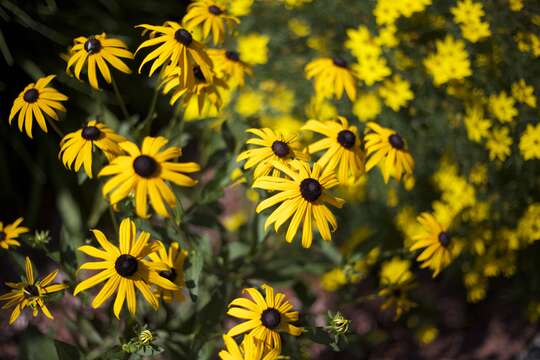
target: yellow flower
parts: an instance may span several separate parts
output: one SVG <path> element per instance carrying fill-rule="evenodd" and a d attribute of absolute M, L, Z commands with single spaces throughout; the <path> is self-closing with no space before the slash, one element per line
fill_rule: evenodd
<path fill-rule="evenodd" d="M 523 0 L 508 0 L 511 11 L 517 12 L 522 10 L 523 8 Z"/>
<path fill-rule="evenodd" d="M 246 320 L 230 329 L 227 334 L 232 337 L 246 333 L 263 342 L 268 347 L 281 350 L 281 340 L 280 333 L 284 332 L 294 336 L 298 336 L 303 332 L 303 328 L 297 327 L 290 323 L 298 321 L 298 311 L 291 311 L 292 305 L 286 299 L 285 294 L 281 293 L 274 294 L 274 289 L 268 285 L 263 284 L 261 289 L 265 290 L 265 298 L 256 288 L 245 288 L 242 293 L 248 294 L 251 299 L 244 297 L 237 298 L 230 303 L 227 314 L 236 318 Z"/>
<path fill-rule="evenodd" d="M 347 278 L 345 273 L 342 269 L 338 267 L 331 270 L 322 275 L 320 280 L 321 286 L 325 291 L 329 292 L 333 292 L 337 290 L 344 285 L 347 284 Z"/>
<path fill-rule="evenodd" d="M 212 34 L 213 41 L 215 45 L 220 44 L 224 42 L 225 28 L 227 27 L 231 28 L 240 23 L 239 19 L 234 16 L 227 15 L 227 9 L 221 4 L 213 0 L 197 0 L 188 6 L 187 12 L 182 21 L 187 29 L 192 30 L 196 28 L 202 28 L 203 35 L 201 40 L 205 40 L 211 32 Z"/>
<path fill-rule="evenodd" d="M 274 167 L 274 162 L 287 164 L 296 159 L 305 161 L 309 161 L 309 156 L 302 151 L 300 142 L 297 141 L 297 136 L 293 134 L 285 135 L 268 128 L 256 129 L 247 129 L 247 132 L 256 135 L 258 138 L 252 138 L 247 140 L 245 144 L 256 145 L 257 147 L 245 151 L 239 154 L 236 160 L 239 162 L 245 160 L 244 169 L 249 169 L 255 166 L 253 178 L 258 178 L 262 176 L 267 176 L 272 170 L 272 175 L 278 177 L 281 171 Z"/>
<path fill-rule="evenodd" d="M 451 248 L 452 246 L 452 238 L 448 231 L 439 224 L 433 215 L 424 212 L 417 218 L 418 222 L 422 225 L 422 229 L 420 233 L 414 236 L 415 241 L 409 250 L 414 251 L 422 248 L 422 253 L 417 257 L 417 261 L 422 262 L 421 268 L 431 268 L 434 272 L 432 277 L 436 277 L 440 272 L 445 267 L 451 262 L 452 256 Z"/>
<path fill-rule="evenodd" d="M 39 79 L 34 83 L 27 85 L 23 91 L 18 96 L 15 100 L 11 109 L 9 117 L 9 125 L 18 112 L 18 126 L 20 131 L 23 132 L 23 125 L 28 136 L 32 139 L 32 129 L 34 118 L 42 130 L 47 134 L 47 128 L 44 113 L 56 121 L 60 120 L 57 113 L 59 111 L 65 112 L 66 110 L 60 101 L 65 101 L 69 98 L 62 94 L 55 89 L 47 85 L 54 79 L 55 75 L 50 75 Z"/>
<path fill-rule="evenodd" d="M 119 145 L 120 142 L 127 141 L 124 137 L 117 134 L 111 129 L 104 124 L 91 119 L 87 124 L 77 131 L 68 134 L 61 140 L 60 145 L 61 149 L 59 153 L 59 157 L 66 168 L 73 168 L 77 173 L 82 165 L 89 178 L 92 178 L 92 161 L 94 146 L 103 151 L 107 159 L 111 160 L 118 155 L 122 154 L 123 152 Z"/>
<path fill-rule="evenodd" d="M 464 24 L 460 27 L 464 38 L 474 43 L 475 43 L 488 37 L 491 35 L 491 31 L 487 22 L 476 21 L 472 21 Z"/>
<path fill-rule="evenodd" d="M 172 68 L 168 68 L 165 72 L 162 84 L 164 94 L 174 91 L 169 102 L 172 107 L 181 97 L 184 105 L 190 104 L 191 99 L 197 99 L 197 102 L 199 114 L 202 114 L 207 101 L 210 105 L 210 109 L 214 108 L 216 112 L 221 109 L 223 102 L 219 90 L 228 88 L 227 84 L 222 80 L 216 77 L 211 77 L 209 81 L 204 75 L 200 66 L 197 65 L 190 70 L 194 75 L 194 82 L 191 88 L 183 87 L 181 83 L 181 75 L 183 71 L 180 67 Z"/>
<path fill-rule="evenodd" d="M 323 122 L 315 120 L 309 120 L 301 129 L 311 131 L 321 134 L 325 137 L 309 145 L 308 150 L 310 154 L 325 150 L 324 155 L 317 161 L 320 166 L 329 170 L 333 170 L 337 169 L 337 176 L 340 183 L 344 184 L 350 181 L 356 182 L 360 176 L 364 173 L 364 153 L 360 150 L 361 138 L 358 137 L 358 132 L 356 126 L 350 126 L 346 118 L 339 115 L 337 121 L 327 121 Z"/>
<path fill-rule="evenodd" d="M 268 36 L 255 33 L 252 33 L 247 35 L 239 37 L 237 46 L 239 54 L 241 59 L 247 63 L 252 65 L 257 64 L 263 64 L 267 63 L 268 59 L 268 50 L 267 46 L 270 39 Z"/>
<path fill-rule="evenodd" d="M 237 113 L 244 117 L 249 117 L 254 115 L 258 113 L 264 104 L 264 95 L 257 91 L 242 91 L 238 97 L 235 107 Z"/>
<path fill-rule="evenodd" d="M 0 248 L 8 250 L 10 246 L 16 247 L 21 245 L 19 241 L 17 240 L 18 236 L 29 231 L 29 229 L 20 225 L 24 219 L 21 217 L 15 220 L 12 224 L 4 225 L 0 220 Z"/>
<path fill-rule="evenodd" d="M 498 160 L 503 161 L 510 155 L 511 151 L 512 139 L 509 135 L 509 129 L 506 127 L 500 127 L 492 130 L 490 134 L 486 143 L 486 147 L 489 152 L 489 156 L 490 160 Z"/>
<path fill-rule="evenodd" d="M 335 207 L 341 208 L 344 202 L 342 199 L 336 198 L 328 194 L 328 190 L 339 184 L 333 171 L 326 169 L 322 170 L 319 164 L 315 163 L 311 169 L 308 163 L 293 160 L 290 167 L 275 161 L 274 166 L 289 178 L 284 178 L 272 176 L 264 176 L 257 178 L 252 187 L 277 192 L 259 204 L 256 209 L 257 213 L 275 205 L 281 203 L 279 207 L 268 217 L 265 223 L 265 230 L 273 223 L 276 233 L 285 222 L 291 219 L 286 235 L 286 242 L 292 242 L 298 230 L 301 223 L 303 223 L 302 232 L 302 244 L 303 248 L 310 248 L 312 241 L 312 227 L 314 219 L 318 230 L 324 240 L 331 240 L 330 224 L 334 232 L 337 228 L 337 221 L 335 217 L 325 204 L 329 204 Z"/>
<path fill-rule="evenodd" d="M 395 314 L 396 321 L 401 315 L 409 310 L 417 304 L 408 299 L 407 293 L 412 287 L 413 275 L 410 270 L 410 261 L 395 257 L 388 261 L 384 262 L 382 265 L 380 275 L 380 283 L 381 289 L 379 290 L 377 295 L 383 298 L 384 300 L 381 306 L 382 311 L 393 307 Z"/>
<path fill-rule="evenodd" d="M 238 52 L 229 50 L 219 49 L 209 49 L 208 53 L 214 65 L 214 71 L 216 72 L 217 76 L 228 82 L 233 87 L 240 86 L 244 86 L 244 78 L 246 74 L 250 76 L 253 76 L 252 68 L 241 60 Z"/>
<path fill-rule="evenodd" d="M 83 67 L 87 63 L 88 80 L 91 86 L 95 89 L 99 89 L 96 67 L 107 83 L 111 83 L 112 79 L 108 64 L 120 71 L 127 74 L 131 73 L 130 69 L 120 58 L 133 59 L 133 54 L 128 50 L 127 46 L 122 40 L 114 38 L 107 38 L 106 33 L 99 34 L 88 37 L 81 36 L 74 39 L 74 44 L 70 51 L 70 57 L 67 64 L 66 70 L 69 74 L 73 66 L 76 78 L 80 80 L 80 74 Z"/>
<path fill-rule="evenodd" d="M 314 79 L 314 84 L 315 90 L 319 95 L 327 97 L 334 96 L 338 99 L 340 99 L 345 91 L 350 100 L 354 100 L 356 97 L 356 93 L 355 74 L 349 67 L 346 61 L 340 58 L 335 57 L 333 58 L 320 58 L 312 61 L 305 66 L 305 70 L 307 79 Z"/>
<path fill-rule="evenodd" d="M 437 87 L 452 80 L 460 80 L 472 75 L 467 51 L 465 49 L 465 43 L 459 40 L 455 40 L 452 36 L 448 35 L 443 41 L 440 40 L 436 41 L 436 52 L 428 55 L 424 61 L 424 65 L 433 78 L 433 82 Z"/>
<path fill-rule="evenodd" d="M 223 339 L 226 349 L 219 352 L 219 356 L 221 360 L 276 360 L 280 354 L 280 350 L 277 348 L 269 348 L 261 341 L 249 334 L 245 335 L 241 345 L 238 345 L 230 335 L 223 335 Z"/>
<path fill-rule="evenodd" d="M 308 104 L 305 109 L 305 113 L 308 118 L 315 118 L 323 120 L 327 120 L 332 119 L 337 117 L 338 113 L 336 108 L 331 102 L 327 100 L 323 97 L 317 96 L 313 96 Z"/>
<path fill-rule="evenodd" d="M 517 232 L 519 237 L 529 243 L 540 240 L 540 203 L 533 203 L 528 206 L 526 210 L 518 222 Z"/>
<path fill-rule="evenodd" d="M 383 286 L 404 284 L 409 282 L 413 279 L 413 275 L 410 269 L 410 261 L 408 260 L 400 259 L 399 257 L 395 257 L 388 261 L 384 262 L 382 265 L 379 277 L 380 281 Z"/>
<path fill-rule="evenodd" d="M 301 120 L 288 114 L 272 116 L 264 116 L 260 118 L 261 125 L 266 127 L 270 127 L 277 131 L 285 133 L 298 133 L 303 125 L 303 120 Z"/>
<path fill-rule="evenodd" d="M 369 171 L 380 162 L 385 183 L 387 183 L 391 176 L 395 178 L 399 181 L 403 174 L 412 176 L 414 167 L 414 160 L 406 148 L 405 140 L 396 132 L 388 128 L 384 128 L 370 121 L 367 125 L 367 132 L 364 138 L 366 151 L 368 158 L 366 165 L 366 171 Z"/>
<path fill-rule="evenodd" d="M 198 65 L 206 81 L 212 82 L 213 78 L 212 67 L 212 62 L 205 50 L 204 45 L 194 39 L 191 33 L 176 22 L 168 21 L 163 26 L 159 26 L 144 24 L 136 26 L 154 32 L 155 36 L 145 41 L 138 47 L 137 52 L 144 48 L 160 45 L 147 55 L 142 62 L 139 68 L 139 74 L 146 62 L 153 61 L 149 74 L 150 77 L 159 67 L 164 66 L 172 68 L 180 67 L 180 83 L 183 88 L 191 89 L 196 86 L 196 81 L 194 72 L 189 70 L 194 68 Z"/>
<path fill-rule="evenodd" d="M 353 114 L 357 116 L 361 122 L 366 122 L 375 119 L 381 112 L 381 103 L 379 97 L 373 92 L 369 92 L 362 95 L 360 95 L 353 105 Z"/>
<path fill-rule="evenodd" d="M 484 110 L 482 104 L 478 103 L 474 103 L 474 104 L 466 106 L 465 110 L 466 112 L 464 119 L 465 126 L 467 131 L 467 135 L 470 140 L 476 142 L 480 142 L 484 138 L 486 138 L 489 134 L 489 130 L 491 126 L 491 120 L 484 118 Z"/>
<path fill-rule="evenodd" d="M 454 17 L 454 21 L 458 24 L 462 24 L 470 22 L 475 20 L 479 21 L 481 17 L 485 15 L 482 4 L 478 2 L 474 2 L 471 0 L 459 0 L 456 6 L 451 8 L 451 12 Z"/>
<path fill-rule="evenodd" d="M 398 75 L 394 75 L 392 80 L 386 80 L 383 84 L 379 89 L 379 94 L 383 99 L 386 105 L 396 112 L 402 107 L 406 106 L 408 102 L 414 98 L 414 95 L 410 88 L 410 85 L 408 81 L 403 79 Z"/>
<path fill-rule="evenodd" d="M 432 343 L 438 336 L 438 330 L 435 326 L 431 325 L 426 325 L 417 330 L 416 335 L 416 336 L 418 340 L 421 344 L 426 345 Z"/>
<path fill-rule="evenodd" d="M 244 16 L 249 14 L 251 10 L 251 6 L 252 6 L 255 0 L 228 0 L 229 6 L 229 11 L 231 15 L 238 16 Z"/>
<path fill-rule="evenodd" d="M 137 306 L 136 302 L 135 287 L 139 290 L 147 302 L 156 310 L 159 306 L 159 302 L 152 292 L 149 285 L 156 285 L 168 290 L 178 290 L 177 285 L 159 275 L 158 271 L 168 271 L 166 264 L 147 261 L 143 259 L 158 249 L 158 243 L 148 243 L 150 239 L 150 234 L 142 230 L 137 238 L 135 223 L 128 218 L 122 220 L 119 229 L 119 247 L 112 244 L 100 230 L 95 229 L 91 230 L 102 249 L 99 249 L 89 245 L 83 245 L 77 249 L 90 256 L 100 259 L 100 261 L 83 263 L 78 270 L 101 270 L 98 273 L 80 282 L 74 290 L 74 296 L 106 280 L 105 284 L 94 298 L 91 304 L 93 308 L 98 308 L 117 291 L 113 309 L 115 315 L 118 319 L 125 300 L 127 300 L 127 306 L 131 315 L 135 315 Z"/>
<path fill-rule="evenodd" d="M 185 297 L 181 290 L 185 287 L 184 278 L 184 262 L 188 252 L 185 250 L 181 249 L 179 243 L 175 242 L 172 243 L 167 250 L 162 242 L 158 241 L 157 251 L 149 254 L 150 260 L 160 266 L 164 263 L 168 268 L 165 270 L 158 271 L 158 275 L 168 280 L 177 286 L 177 288 L 173 290 L 164 288 L 158 288 L 157 293 L 165 302 L 170 303 L 173 301 L 183 301 Z"/>
<path fill-rule="evenodd" d="M 354 64 L 352 67 L 356 74 L 359 79 L 363 81 L 366 85 L 370 86 L 377 82 L 382 80 L 388 76 L 391 75 L 391 71 L 387 64 L 386 60 L 381 57 L 364 57 L 359 60 L 358 64 Z"/>
<path fill-rule="evenodd" d="M 518 111 L 515 107 L 515 100 L 511 97 L 507 95 L 505 91 L 503 91 L 497 95 L 491 95 L 489 98 L 489 110 L 501 123 L 510 122 L 512 121 L 514 117 L 518 115 Z"/>
<path fill-rule="evenodd" d="M 194 162 L 186 163 L 181 163 L 170 161 L 182 155 L 182 150 L 176 146 L 172 146 L 162 151 L 161 150 L 169 141 L 163 137 L 145 137 L 140 150 L 136 144 L 126 141 L 119 145 L 128 154 L 116 157 L 112 162 L 101 170 L 98 176 L 115 175 L 104 184 L 102 192 L 105 197 L 110 193 L 109 200 L 113 206 L 132 193 L 134 193 L 135 203 L 135 208 L 137 215 L 143 218 L 147 217 L 147 197 L 149 197 L 153 208 L 160 216 L 169 217 L 169 210 L 166 205 L 172 208 L 176 205 L 176 198 L 166 181 L 172 182 L 177 185 L 191 187 L 197 184 L 197 181 L 184 174 L 200 171 L 200 166 Z"/>
<path fill-rule="evenodd" d="M 304 20 L 300 18 L 293 18 L 288 21 L 288 27 L 289 29 L 295 36 L 300 37 L 305 37 L 309 35 L 311 31 L 309 24 Z"/>
<path fill-rule="evenodd" d="M 524 79 L 520 79 L 519 81 L 512 84 L 512 96 L 519 102 L 526 104 L 532 108 L 536 108 L 536 104 L 537 100 L 534 94 L 534 87 L 527 85 Z"/>
<path fill-rule="evenodd" d="M 525 160 L 536 159 L 540 159 L 540 123 L 535 126 L 531 124 L 527 124 L 526 130 L 522 133 L 519 145 L 520 150 L 522 155 Z"/>
<path fill-rule="evenodd" d="M 58 270 L 53 271 L 41 280 L 35 279 L 31 261 L 29 257 L 25 257 L 25 277 L 23 277 L 21 282 L 16 283 L 10 282 L 5 283 L 11 290 L 7 293 L 0 296 L 0 301 L 7 301 L 2 307 L 2 309 L 14 308 L 11 314 L 9 321 L 10 325 L 14 323 L 20 315 L 24 309 L 28 307 L 32 308 L 33 317 L 37 317 L 40 308 L 46 317 L 53 320 L 53 315 L 51 314 L 44 301 L 45 297 L 49 294 L 63 290 L 68 287 L 66 284 L 51 284 L 58 274 Z"/>
<path fill-rule="evenodd" d="M 399 40 L 396 36 L 397 28 L 395 25 L 391 24 L 383 27 L 379 29 L 379 35 L 375 39 L 376 43 L 380 46 L 384 46 L 390 48 L 394 48 L 399 44 Z"/>

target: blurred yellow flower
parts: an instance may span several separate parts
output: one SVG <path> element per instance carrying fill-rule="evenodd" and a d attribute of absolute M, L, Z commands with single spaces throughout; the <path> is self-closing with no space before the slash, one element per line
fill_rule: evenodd
<path fill-rule="evenodd" d="M 433 78 L 433 82 L 437 87 L 452 80 L 460 80 L 466 78 L 472 74 L 470 66 L 469 56 L 465 48 L 465 43 L 460 40 L 456 40 L 448 34 L 445 39 L 436 41 L 436 52 L 429 55 L 425 58 L 424 65 Z"/>
<path fill-rule="evenodd" d="M 503 161 L 510 155 L 511 151 L 512 139 L 509 135 L 509 129 L 506 127 L 500 127 L 492 130 L 489 135 L 486 143 L 486 147 L 489 152 L 489 156 L 490 160 L 498 160 Z"/>
<path fill-rule="evenodd" d="M 527 85 L 524 79 L 520 79 L 520 80 L 512 84 L 512 96 L 519 102 L 526 104 L 532 108 L 536 108 L 537 99 L 534 93 L 535 90 L 533 86 Z"/>
<path fill-rule="evenodd" d="M 379 98 L 375 92 L 367 92 L 367 93 L 360 95 L 353 105 L 353 114 L 357 116 L 360 121 L 365 122 L 373 120 L 381 113 L 381 103 Z"/>
<path fill-rule="evenodd" d="M 522 155 L 525 160 L 536 159 L 540 159 L 540 123 L 535 126 L 531 124 L 527 124 L 526 130 L 522 133 L 521 138 L 519 143 L 519 147 Z"/>
<path fill-rule="evenodd" d="M 409 101 L 413 99 L 414 95 L 410 88 L 410 83 L 406 80 L 402 79 L 400 75 L 394 75 L 391 79 L 385 80 L 382 85 L 379 89 L 379 94 L 384 101 L 386 105 L 392 109 L 392 110 L 397 112 L 401 107 L 405 107 Z"/>
<path fill-rule="evenodd" d="M 321 286 L 325 291 L 330 292 L 334 292 L 343 286 L 347 284 L 347 278 L 345 273 L 342 269 L 338 267 L 331 270 L 322 275 L 320 280 Z"/>
<path fill-rule="evenodd" d="M 263 108 L 264 98 L 263 94 L 259 92 L 255 91 L 249 91 L 245 90 L 247 91 L 242 91 L 238 97 L 235 108 L 236 112 L 240 115 L 244 117 L 248 117 L 252 116 L 256 114 Z"/>
<path fill-rule="evenodd" d="M 269 36 L 256 33 L 253 33 L 238 37 L 238 43 L 237 48 L 241 59 L 245 62 L 252 65 L 259 64 L 265 64 L 268 60 L 268 44 L 270 40 Z"/>
<path fill-rule="evenodd" d="M 465 108 L 465 112 L 464 122 L 469 140 L 479 143 L 482 139 L 488 136 L 491 125 L 491 120 L 484 118 L 484 110 L 482 104 L 476 102 L 471 105 L 467 105 Z"/>
<path fill-rule="evenodd" d="M 300 37 L 305 37 L 309 35 L 311 31 L 311 29 L 309 23 L 304 20 L 300 18 L 293 18 L 288 21 L 288 27 L 289 29 L 295 36 Z"/>
<path fill-rule="evenodd" d="M 515 100 L 504 91 L 503 91 L 496 95 L 490 95 L 489 100 L 489 109 L 492 115 L 496 117 L 501 123 L 510 122 L 518 115 L 518 111 L 515 107 Z"/>

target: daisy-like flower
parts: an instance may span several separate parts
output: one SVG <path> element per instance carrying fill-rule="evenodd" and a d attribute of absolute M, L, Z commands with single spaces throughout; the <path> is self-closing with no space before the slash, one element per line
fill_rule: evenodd
<path fill-rule="evenodd" d="M 239 346 L 230 335 L 223 335 L 223 339 L 226 349 L 219 352 L 219 356 L 221 360 L 276 360 L 280 354 L 279 349 L 275 348 L 268 350 L 267 349 L 262 341 L 256 339 L 251 335 L 246 335 L 243 340 L 241 346 Z"/>
<path fill-rule="evenodd" d="M 380 309 L 384 310 L 392 308 L 395 313 L 395 319 L 397 320 L 401 315 L 409 310 L 416 305 L 414 302 L 409 299 L 407 293 L 413 286 L 413 275 L 410 269 L 410 261 L 395 257 L 388 261 L 382 264 L 380 275 L 380 285 L 381 287 L 377 294 L 384 299 Z"/>
<path fill-rule="evenodd" d="M 90 256 L 100 259 L 100 261 L 88 262 L 81 265 L 79 270 L 100 270 L 100 272 L 80 282 L 74 290 L 74 296 L 106 280 L 105 284 L 94 298 L 91 304 L 93 308 L 98 308 L 117 291 L 114 303 L 114 314 L 118 319 L 125 300 L 129 311 L 134 316 L 136 312 L 136 300 L 135 287 L 139 290 L 147 302 L 155 309 L 159 308 L 159 303 L 152 291 L 150 286 L 155 285 L 168 290 L 174 291 L 179 288 L 169 280 L 159 275 L 159 271 L 168 271 L 166 264 L 143 260 L 146 256 L 158 250 L 158 243 L 149 243 L 150 234 L 142 230 L 137 238 L 135 223 L 127 218 L 122 220 L 119 229 L 119 247 L 112 244 L 100 230 L 95 229 L 91 230 L 102 249 L 87 245 L 81 246 L 78 250 Z"/>
<path fill-rule="evenodd" d="M 181 290 L 181 289 L 185 287 L 184 278 L 184 272 L 183 268 L 185 259 L 187 255 L 187 251 L 180 248 L 179 244 L 175 242 L 171 244 L 167 250 L 162 242 L 158 242 L 159 246 L 158 250 L 154 253 L 150 254 L 149 257 L 152 262 L 165 264 L 167 266 L 167 270 L 163 270 L 159 272 L 160 276 L 165 278 L 177 285 L 179 289 L 173 290 L 158 288 L 158 294 L 165 302 L 169 303 L 173 301 L 183 301 L 185 297 Z"/>
<path fill-rule="evenodd" d="M 69 98 L 48 85 L 54 79 L 55 75 L 51 75 L 38 79 L 36 83 L 29 84 L 25 88 L 14 101 L 9 117 L 10 126 L 14 117 L 18 112 L 18 126 L 21 133 L 24 127 L 27 135 L 32 139 L 32 127 L 34 118 L 42 130 L 47 134 L 47 128 L 44 113 L 54 120 L 58 121 L 59 117 L 57 113 L 59 111 L 65 112 L 66 110 L 60 101 L 65 101 Z"/>
<path fill-rule="evenodd" d="M 406 148 L 406 144 L 403 138 L 398 133 L 391 129 L 385 128 L 371 121 L 367 125 L 368 131 L 364 138 L 367 155 L 369 157 L 366 164 L 366 171 L 370 171 L 375 165 L 380 164 L 386 184 L 391 176 L 395 178 L 399 181 L 403 175 L 410 176 L 413 174 L 414 164 L 414 160 Z"/>
<path fill-rule="evenodd" d="M 527 124 L 526 130 L 522 133 L 521 138 L 519 144 L 520 151 L 522 155 L 525 160 L 536 159 L 540 159 L 540 123 L 535 126 L 531 124 Z"/>
<path fill-rule="evenodd" d="M 179 24 L 168 20 L 163 26 L 158 26 L 145 24 L 137 26 L 155 33 L 155 36 L 145 41 L 138 47 L 137 52 L 144 48 L 160 45 L 144 58 L 139 68 L 139 74 L 144 65 L 148 62 L 153 61 L 149 74 L 150 77 L 159 67 L 164 65 L 172 69 L 178 67 L 180 68 L 180 83 L 182 87 L 192 89 L 196 84 L 195 75 L 191 69 L 198 65 L 205 79 L 210 82 L 213 80 L 212 67 L 212 62 L 207 54 L 203 44 L 195 40 L 190 32 Z"/>
<path fill-rule="evenodd" d="M 176 203 L 176 198 L 166 181 L 169 181 L 177 185 L 191 187 L 197 184 L 197 181 L 182 173 L 190 173 L 200 171 L 200 166 L 194 162 L 186 163 L 181 163 L 170 161 L 182 155 L 182 150 L 174 146 L 161 150 L 169 141 L 163 137 L 145 137 L 140 150 L 135 143 L 125 141 L 119 145 L 128 154 L 118 156 L 100 171 L 99 176 L 115 175 L 106 182 L 102 191 L 104 196 L 110 194 L 109 201 L 113 206 L 133 192 L 135 196 L 135 208 L 137 215 L 143 218 L 147 217 L 147 198 L 149 197 L 153 209 L 161 216 L 168 217 L 169 213 L 165 203 L 173 208 Z"/>
<path fill-rule="evenodd" d="M 95 89 L 99 89 L 99 86 L 97 73 L 99 72 L 109 85 L 112 81 L 109 65 L 122 72 L 128 74 L 132 73 L 129 67 L 123 62 L 122 58 L 133 59 L 133 55 L 128 49 L 126 44 L 122 40 L 115 38 L 107 38 L 107 34 L 103 34 L 86 37 L 82 36 L 74 39 L 74 44 L 70 51 L 71 55 L 67 64 L 66 71 L 71 74 L 71 67 L 74 71 L 75 77 L 80 80 L 80 74 L 86 63 L 89 83 Z"/>
<path fill-rule="evenodd" d="M 27 227 L 19 226 L 22 222 L 24 218 L 20 217 L 11 224 L 4 226 L 0 220 L 0 248 L 8 250 L 10 246 L 20 246 L 20 242 L 17 240 L 18 236 L 29 231 Z"/>
<path fill-rule="evenodd" d="M 414 242 L 410 249 L 412 251 L 422 249 L 422 253 L 417 257 L 417 261 L 422 262 L 421 268 L 431 268 L 434 272 L 432 277 L 436 277 L 440 272 L 445 267 L 451 262 L 452 256 L 452 239 L 450 233 L 437 221 L 433 215 L 423 212 L 417 219 L 422 227 L 421 232 L 413 237 Z"/>
<path fill-rule="evenodd" d="M 351 70 L 346 61 L 337 57 L 332 58 L 323 58 L 317 59 L 307 64 L 305 68 L 307 79 L 311 79 L 314 78 L 314 83 L 315 89 L 318 94 L 327 97 L 331 97 L 333 94 L 339 100 L 342 96 L 343 92 L 345 91 L 350 100 L 355 100 L 356 94 L 355 73 Z"/>
<path fill-rule="evenodd" d="M 293 306 L 286 299 L 285 294 L 281 293 L 274 294 L 274 289 L 268 285 L 264 284 L 260 287 L 265 291 L 265 298 L 257 288 L 247 288 L 242 291 L 247 294 L 252 298 L 241 297 L 234 299 L 229 305 L 228 315 L 241 319 L 246 320 L 230 329 L 227 334 L 232 337 L 246 333 L 263 342 L 269 347 L 281 350 L 281 343 L 280 332 L 284 332 L 294 336 L 299 336 L 304 329 L 293 325 L 290 323 L 298 321 L 298 311 L 291 311 Z"/>
<path fill-rule="evenodd" d="M 274 166 L 290 178 L 284 178 L 273 176 L 261 176 L 254 181 L 253 187 L 271 191 L 277 191 L 277 193 L 259 204 L 256 209 L 258 213 L 281 202 L 279 207 L 266 219 L 265 230 L 273 223 L 276 232 L 288 220 L 292 217 L 286 235 L 286 242 L 292 242 L 298 230 L 301 223 L 303 223 L 302 232 L 302 247 L 310 248 L 312 241 L 312 224 L 314 219 L 317 228 L 323 239 L 327 241 L 331 240 L 330 223 L 333 233 L 337 228 L 337 222 L 335 217 L 325 204 L 329 204 L 335 207 L 341 208 L 345 200 L 328 195 L 328 190 L 337 185 L 338 181 L 333 170 L 327 168 L 323 170 L 319 164 L 314 163 L 312 170 L 307 162 L 293 161 L 288 165 L 274 161 Z"/>
<path fill-rule="evenodd" d="M 361 139 L 358 136 L 358 132 L 356 126 L 350 126 L 346 118 L 338 115 L 339 122 L 333 121 L 325 121 L 309 120 L 301 129 L 316 132 L 326 137 L 313 143 L 308 148 L 310 154 L 326 150 L 324 154 L 318 161 L 321 167 L 327 167 L 330 169 L 337 169 L 337 176 L 340 183 L 347 183 L 352 180 L 353 184 L 364 173 L 364 155 L 360 148 Z"/>
<path fill-rule="evenodd" d="M 241 22 L 237 17 L 228 15 L 223 3 L 219 4 L 215 1 L 211 0 L 197 0 L 190 4 L 186 14 L 183 19 L 186 28 L 192 30 L 198 27 L 202 30 L 203 41 L 212 33 L 213 41 L 215 45 L 223 43 L 226 27 L 232 28 L 233 26 L 237 25 Z"/>
<path fill-rule="evenodd" d="M 214 70 L 217 76 L 228 82 L 231 87 L 244 86 L 245 82 L 244 78 L 246 74 L 252 76 L 253 74 L 251 66 L 242 61 L 238 52 L 229 50 L 219 49 L 209 49 L 208 54 L 212 60 L 214 66 Z"/>
<path fill-rule="evenodd" d="M 222 98 L 218 90 L 219 88 L 224 89 L 228 88 L 227 84 L 219 78 L 213 77 L 211 82 L 206 79 L 202 71 L 200 66 L 196 65 L 192 70 L 196 82 L 192 88 L 183 87 L 181 81 L 182 70 L 178 67 L 168 70 L 166 73 L 162 84 L 163 88 L 163 93 L 166 94 L 174 90 L 170 101 L 171 107 L 181 98 L 183 98 L 183 104 L 187 106 L 193 98 L 197 100 L 198 111 L 201 115 L 207 101 L 218 112 L 223 103 Z"/>
<path fill-rule="evenodd" d="M 10 325 L 14 323 L 21 314 L 24 309 L 28 307 L 32 308 L 32 313 L 35 318 L 41 310 L 49 319 L 53 319 L 53 315 L 51 314 L 44 301 L 45 297 L 49 294 L 63 290 L 68 287 L 66 284 L 51 284 L 58 274 L 58 270 L 54 271 L 39 281 L 35 278 L 30 258 L 26 256 L 25 263 L 25 276 L 22 281 L 17 283 L 9 282 L 4 283 L 11 289 L 9 293 L 4 294 L 0 296 L 0 301 L 7 301 L 1 308 L 6 309 L 13 308 L 9 322 Z"/>
<path fill-rule="evenodd" d="M 89 178 L 92 178 L 92 160 L 94 145 L 103 152 L 109 161 L 118 155 L 122 154 L 123 151 L 118 144 L 127 140 L 122 136 L 118 135 L 104 124 L 91 119 L 87 124 L 77 131 L 68 134 L 61 140 L 60 145 L 61 149 L 59 155 L 65 167 L 78 172 L 82 165 Z"/>
<path fill-rule="evenodd" d="M 301 151 L 301 145 L 296 135 L 286 135 L 276 132 L 268 128 L 257 129 L 253 128 L 245 131 L 257 136 L 257 137 L 246 140 L 246 144 L 255 145 L 258 147 L 244 151 L 237 156 L 237 161 L 247 160 L 244 165 L 244 169 L 249 169 L 255 166 L 253 177 L 256 178 L 267 175 L 272 171 L 272 176 L 279 176 L 280 171 L 272 166 L 275 161 L 286 164 L 295 159 L 299 160 L 308 161 L 309 157 L 305 152 Z"/>

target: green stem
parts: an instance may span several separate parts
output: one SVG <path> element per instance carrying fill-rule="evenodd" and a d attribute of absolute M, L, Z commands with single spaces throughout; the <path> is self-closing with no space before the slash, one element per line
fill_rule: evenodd
<path fill-rule="evenodd" d="M 47 119 L 50 121 L 48 121 L 51 127 L 60 137 L 61 138 L 65 137 L 64 136 L 64 134 L 57 125 L 54 121 L 55 120 Z"/>
<path fill-rule="evenodd" d="M 144 125 L 142 133 L 143 136 L 147 136 L 150 135 L 151 128 L 154 117 L 154 113 L 157 102 L 160 87 L 159 82 L 161 79 L 164 72 L 165 66 L 163 66 L 160 72 L 155 86 L 153 95 L 149 109 L 146 117 L 143 122 Z"/>
<path fill-rule="evenodd" d="M 118 233 L 118 224 L 115 217 L 112 207 L 112 206 L 113 205 L 109 206 L 109 211 L 111 219 L 112 222 L 115 230 L 115 233 Z"/>
<path fill-rule="evenodd" d="M 113 88 L 118 102 L 121 108 L 123 115 L 126 121 L 129 117 L 129 114 L 127 110 L 126 106 L 124 102 L 114 77 L 111 77 Z"/>

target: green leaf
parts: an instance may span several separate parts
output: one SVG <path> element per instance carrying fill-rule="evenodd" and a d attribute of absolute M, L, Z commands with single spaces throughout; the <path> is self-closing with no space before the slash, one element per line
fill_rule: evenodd
<path fill-rule="evenodd" d="M 72 345 L 62 342 L 58 340 L 54 340 L 54 343 L 58 357 L 59 360 L 71 360 L 82 359 L 84 358 L 78 348 Z"/>
<path fill-rule="evenodd" d="M 188 261 L 185 273 L 186 279 L 185 283 L 190 293 L 190 295 L 193 301 L 196 302 L 198 297 L 199 291 L 198 287 L 200 275 L 202 271 L 203 267 L 203 255 L 199 249 L 194 248 L 194 249 L 190 251 L 188 257 Z"/>

